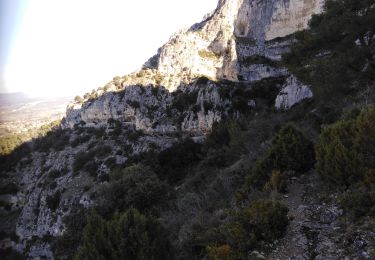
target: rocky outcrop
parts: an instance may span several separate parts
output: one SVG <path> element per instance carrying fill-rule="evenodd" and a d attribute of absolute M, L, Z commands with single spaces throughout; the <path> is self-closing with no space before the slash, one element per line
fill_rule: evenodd
<path fill-rule="evenodd" d="M 370 247 L 366 247 L 374 242 L 374 230 L 363 225 L 359 225 L 354 228 L 350 225 L 343 225 L 341 220 L 345 215 L 343 209 L 338 206 L 338 195 L 333 193 L 323 199 L 321 193 L 324 189 L 325 185 L 316 172 L 296 178 L 289 180 L 288 194 L 282 197 L 283 203 L 288 206 L 290 222 L 284 237 L 271 246 L 263 258 L 268 260 L 281 259 L 373 259 Z"/>
<path fill-rule="evenodd" d="M 72 128 L 76 125 L 83 125 L 87 127 L 98 127 L 105 126 L 110 120 L 117 120 L 136 130 L 140 130 L 146 133 L 162 133 L 166 134 L 180 131 L 198 134 L 204 133 L 210 130 L 214 122 L 220 121 L 223 115 L 227 114 L 230 102 L 221 98 L 219 92 L 219 85 L 207 79 L 203 78 L 204 84 L 200 83 L 200 79 L 189 85 L 182 86 L 175 92 L 171 93 L 162 87 L 146 86 L 130 86 L 119 92 L 108 92 L 91 101 L 88 101 L 81 105 L 74 103 L 69 106 L 67 110 L 67 115 L 62 124 L 66 128 Z"/>
<path fill-rule="evenodd" d="M 17 207 L 11 206 L 15 215 L 20 209 L 15 225 L 15 232 L 19 241 L 11 246 L 15 249 L 25 254 L 31 259 L 53 259 L 52 247 L 50 241 L 62 235 L 66 229 L 64 218 L 68 216 L 78 208 L 88 208 L 94 204 L 91 195 L 102 182 L 106 180 L 110 171 L 108 164 L 108 159 L 113 160 L 119 165 L 124 163 L 132 156 L 149 150 L 151 146 L 156 151 L 163 150 L 169 147 L 176 141 L 176 137 L 164 135 L 143 135 L 131 140 L 125 126 L 121 126 L 124 131 L 115 135 L 118 140 L 107 139 L 100 143 L 101 137 L 93 137 L 74 147 L 68 142 L 61 151 L 33 152 L 30 162 L 24 166 L 19 163 L 12 174 L 17 177 L 15 181 L 20 186 L 21 192 L 17 196 L 23 199 L 17 199 Z M 105 146 L 111 147 L 107 155 L 99 159 L 93 154 L 90 159 L 96 166 L 95 172 L 85 170 L 75 171 L 73 165 L 78 155 L 94 149 L 101 149 Z M 77 130 L 68 130 L 71 141 L 87 135 L 83 127 Z M 103 136 L 113 136 L 111 127 L 107 126 Z M 118 151 L 123 151 L 126 146 L 126 153 L 118 154 Z"/>
<path fill-rule="evenodd" d="M 195 111 L 181 111 L 172 113 L 174 117 L 183 117 L 182 122 L 176 122 L 176 118 L 172 120 L 169 113 L 173 106 L 173 102 L 179 102 L 170 92 L 183 92 L 187 95 L 192 92 L 186 86 L 194 88 L 196 80 L 203 76 L 215 81 L 226 81 L 251 83 L 267 78 L 287 77 L 289 73 L 281 62 L 281 55 L 288 50 L 293 39 L 289 36 L 296 31 L 306 28 L 308 21 L 312 15 L 321 11 L 323 0 L 276 0 L 268 1 L 220 0 L 216 9 L 201 22 L 196 24 L 173 35 L 167 43 L 159 49 L 158 54 L 146 62 L 142 70 L 123 77 L 117 77 L 95 93 L 86 94 L 85 104 L 71 104 L 68 108 L 63 127 L 72 127 L 76 124 L 83 123 L 87 126 L 96 126 L 104 124 L 111 119 L 120 120 L 133 125 L 137 129 L 149 132 L 172 132 L 177 130 L 190 131 L 207 131 L 214 121 L 219 121 L 221 117 L 221 112 L 215 111 L 203 111 L 200 99 L 195 100 Z M 280 94 L 276 101 L 276 107 L 286 109 L 303 99 L 311 97 L 311 91 L 291 78 Z M 214 105 L 220 107 L 219 99 L 213 99 Z M 212 91 L 211 87 L 207 86 L 207 91 Z M 147 87 L 140 89 L 139 85 Z"/>
<path fill-rule="evenodd" d="M 293 76 L 290 76 L 287 80 L 285 84 L 282 88 L 276 99 L 275 103 L 275 107 L 278 109 L 288 109 L 292 107 L 294 105 L 302 101 L 303 100 L 308 99 L 313 97 L 313 94 L 311 90 L 308 86 L 304 85 L 300 82 Z"/>
<path fill-rule="evenodd" d="M 267 1 L 221 0 L 213 13 L 201 23 L 196 24 L 190 28 L 181 31 L 172 36 L 168 42 L 158 50 L 158 54 L 145 64 L 145 67 L 152 67 L 165 74 L 180 74 L 205 75 L 213 79 L 225 79 L 235 81 L 241 80 L 252 81 L 271 76 L 279 76 L 286 71 L 273 70 L 263 66 L 255 66 L 248 68 L 242 61 L 246 58 L 256 55 L 266 57 L 273 60 L 280 60 L 282 52 L 287 51 L 289 42 L 282 39 L 287 36 L 305 28 L 312 15 L 321 11 L 323 0 L 277 0 Z M 176 89 L 177 85 L 169 85 L 168 89 L 172 90 Z M 254 73 L 258 76 L 250 76 Z"/>

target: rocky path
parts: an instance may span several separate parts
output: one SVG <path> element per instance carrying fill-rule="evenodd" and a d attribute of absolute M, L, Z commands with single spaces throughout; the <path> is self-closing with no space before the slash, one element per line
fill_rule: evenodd
<path fill-rule="evenodd" d="M 320 203 L 317 197 L 319 193 L 318 187 L 321 187 L 318 176 L 313 175 L 303 176 L 297 179 L 292 179 L 289 188 L 289 192 L 282 197 L 282 201 L 288 206 L 290 222 L 286 234 L 281 240 L 277 242 L 275 247 L 266 258 L 270 260 L 299 259 L 343 259 L 343 255 L 342 244 L 343 236 L 338 225 L 337 220 L 341 213 L 338 208 L 324 203 Z"/>

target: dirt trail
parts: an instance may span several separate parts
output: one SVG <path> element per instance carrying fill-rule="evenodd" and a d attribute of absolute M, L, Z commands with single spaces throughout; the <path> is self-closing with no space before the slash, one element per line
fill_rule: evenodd
<path fill-rule="evenodd" d="M 336 220 L 340 214 L 339 210 L 331 205 L 321 204 L 317 198 L 319 192 L 318 187 L 320 187 L 319 178 L 315 175 L 310 175 L 291 180 L 289 187 L 289 192 L 282 197 L 282 202 L 289 207 L 289 211 L 290 223 L 285 235 L 281 240 L 277 242 L 275 247 L 266 258 L 270 260 L 303 259 L 342 259 L 343 250 L 338 247 L 343 237 L 338 230 L 340 229 L 337 225 Z"/>

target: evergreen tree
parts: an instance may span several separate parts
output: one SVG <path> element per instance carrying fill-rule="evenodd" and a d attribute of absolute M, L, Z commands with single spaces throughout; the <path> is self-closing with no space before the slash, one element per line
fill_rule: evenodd
<path fill-rule="evenodd" d="M 317 169 L 322 176 L 333 183 L 349 186 L 359 180 L 363 180 L 365 176 L 373 175 L 375 170 L 375 107 L 373 106 L 363 111 L 356 119 L 342 120 L 324 129 L 316 146 L 317 160 Z"/>
<path fill-rule="evenodd" d="M 313 16 L 307 30 L 297 33 L 296 36 L 297 42 L 292 45 L 291 52 L 284 55 L 284 59 L 290 71 L 298 77 L 302 81 L 313 86 L 314 94 L 319 97 L 319 100 L 325 100 L 330 99 L 332 94 L 341 95 L 350 93 L 361 88 L 367 87 L 375 78 L 375 6 L 373 0 L 326 0 L 324 8 L 325 12 L 321 14 Z"/>
<path fill-rule="evenodd" d="M 108 260 L 114 259 L 119 260 L 157 260 L 172 259 L 171 254 L 171 248 L 164 230 L 160 224 L 154 218 L 145 216 L 135 209 L 131 209 L 122 214 L 117 213 L 111 220 L 107 221 L 102 218 L 98 215 L 94 213 L 89 216 L 87 225 L 84 230 L 84 236 L 82 244 L 75 257 L 76 260 L 95 260 L 99 259 Z"/>

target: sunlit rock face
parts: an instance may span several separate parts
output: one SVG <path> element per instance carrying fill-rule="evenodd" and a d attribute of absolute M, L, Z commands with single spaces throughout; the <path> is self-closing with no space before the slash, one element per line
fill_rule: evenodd
<path fill-rule="evenodd" d="M 225 79 L 235 81 L 241 80 L 252 81 L 267 77 L 278 76 L 286 74 L 285 70 L 267 68 L 264 64 L 254 63 L 258 66 L 250 67 L 242 62 L 248 58 L 255 55 L 263 56 L 273 60 L 280 60 L 282 53 L 288 50 L 289 42 L 283 38 L 299 30 L 306 28 L 312 15 L 321 11 L 323 0 L 272 0 L 268 1 L 242 0 L 221 0 L 213 13 L 209 15 L 203 22 L 196 24 L 190 28 L 181 31 L 172 36 L 168 42 L 160 48 L 158 54 L 145 64 L 146 67 L 152 67 L 165 74 L 178 74 L 205 75 L 213 79 Z M 177 84 L 171 84 L 166 88 L 173 90 L 177 89 Z"/>
<path fill-rule="evenodd" d="M 287 80 L 285 84 L 276 98 L 275 103 L 275 107 L 278 109 L 288 109 L 292 107 L 294 105 L 302 101 L 303 100 L 308 99 L 313 97 L 313 93 L 312 92 L 308 86 L 304 85 L 300 82 L 293 76 L 290 76 Z"/>
<path fill-rule="evenodd" d="M 289 36 L 295 32 L 306 28 L 312 15 L 321 11 L 323 0 L 270 0 L 266 1 L 244 0 L 220 0 L 216 9 L 201 22 L 196 24 L 173 35 L 167 43 L 159 49 L 158 54 L 148 60 L 140 71 L 113 80 L 103 89 L 97 92 L 93 98 L 86 98 L 83 105 L 73 104 L 68 107 L 64 127 L 71 127 L 82 122 L 88 126 L 106 124 L 108 120 L 113 119 L 125 122 L 139 130 L 150 132 L 171 132 L 179 130 L 191 132 L 203 132 L 211 128 L 213 122 L 221 120 L 221 114 L 217 111 L 208 112 L 202 109 L 193 111 L 179 111 L 179 119 L 183 117 L 183 121 L 176 123 L 175 117 L 178 113 L 170 114 L 174 102 L 180 102 L 173 93 L 177 91 L 187 94 L 196 86 L 195 82 L 199 77 L 204 76 L 215 81 L 228 81 L 249 84 L 267 78 L 289 77 L 289 73 L 282 63 L 282 54 L 288 51 L 293 38 Z M 306 86 L 298 88 L 304 93 L 290 94 L 295 88 L 295 81 L 289 80 L 290 88 L 284 87 L 284 92 L 276 101 L 276 108 L 287 108 L 311 95 L 310 89 Z M 212 90 L 209 84 L 203 87 L 200 91 L 205 88 Z M 214 104 L 220 105 L 216 97 Z M 195 100 L 197 108 L 200 100 Z M 115 94 L 120 91 L 124 93 L 121 95 Z M 153 87 L 160 88 L 156 92 Z M 139 85 L 146 86 L 143 90 Z"/>

